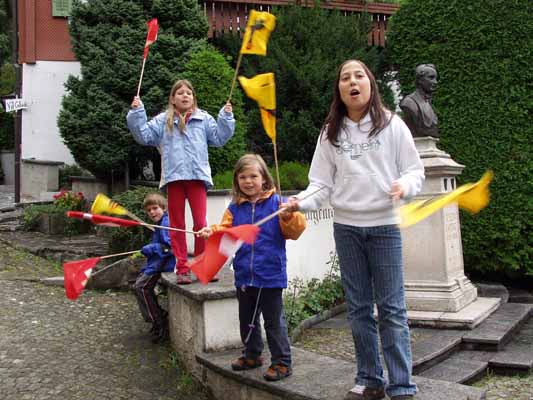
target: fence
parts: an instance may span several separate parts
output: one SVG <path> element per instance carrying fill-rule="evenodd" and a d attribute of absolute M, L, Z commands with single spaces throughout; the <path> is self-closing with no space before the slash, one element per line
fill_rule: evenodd
<path fill-rule="evenodd" d="M 208 36 L 212 37 L 222 33 L 232 32 L 236 32 L 240 34 L 244 31 L 249 13 L 251 9 L 270 12 L 272 7 L 287 5 L 294 1 L 288 0 L 205 0 L 200 3 L 207 18 L 208 18 L 209 28 Z M 366 3 L 361 0 L 334 0 L 332 1 L 325 1 L 321 4 L 323 8 L 335 9 L 340 10 L 348 14 L 367 12 L 371 17 L 373 26 L 371 30 L 368 34 L 368 45 L 385 47 L 385 36 L 387 29 L 388 20 L 399 8 L 397 4 L 375 3 Z M 314 2 L 297 2 L 303 6 L 312 5 Z"/>

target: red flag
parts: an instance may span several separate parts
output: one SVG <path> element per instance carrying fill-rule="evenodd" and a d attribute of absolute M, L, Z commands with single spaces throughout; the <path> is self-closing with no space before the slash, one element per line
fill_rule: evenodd
<path fill-rule="evenodd" d="M 191 270 L 195 273 L 201 283 L 206 284 L 213 278 L 224 265 L 229 257 L 230 257 L 239 249 L 243 242 L 251 244 L 255 241 L 260 229 L 258 226 L 246 224 L 230 228 L 213 233 L 208 239 L 206 243 L 205 250 L 200 256 L 194 259 L 190 265 Z"/>
<path fill-rule="evenodd" d="M 146 59 L 148 55 L 149 50 L 149 46 L 154 43 L 157 39 L 158 27 L 158 22 L 157 18 L 154 18 L 147 22 L 148 30 L 145 44 L 144 49 L 144 53 L 143 58 Z"/>
<path fill-rule="evenodd" d="M 84 219 L 88 220 L 96 224 L 114 227 L 127 227 L 143 225 L 143 224 L 137 221 L 130 220 L 119 218 L 100 215 L 96 215 L 88 213 L 77 211 L 67 211 L 67 216 L 71 218 Z"/>
<path fill-rule="evenodd" d="M 64 274 L 64 285 L 67 299 L 74 300 L 78 298 L 84 289 L 91 274 L 92 270 L 101 259 L 100 257 L 96 257 L 77 261 L 67 262 L 63 264 Z"/>

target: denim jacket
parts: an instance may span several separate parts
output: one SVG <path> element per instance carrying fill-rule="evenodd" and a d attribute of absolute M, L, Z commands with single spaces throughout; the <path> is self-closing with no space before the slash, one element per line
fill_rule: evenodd
<path fill-rule="evenodd" d="M 172 132 L 168 132 L 166 128 L 166 112 L 159 114 L 148 122 L 144 106 L 130 110 L 127 115 L 127 126 L 139 144 L 157 147 L 161 155 L 161 175 L 160 188 L 171 182 L 179 180 L 203 180 L 208 190 L 213 186 L 208 156 L 208 145 L 217 147 L 221 147 L 233 136 L 235 128 L 235 120 L 232 113 L 226 113 L 222 108 L 219 112 L 217 120 L 201 109 L 196 109 L 191 115 L 186 125 L 185 133 L 180 132 L 178 126 L 179 120 L 175 116 Z"/>

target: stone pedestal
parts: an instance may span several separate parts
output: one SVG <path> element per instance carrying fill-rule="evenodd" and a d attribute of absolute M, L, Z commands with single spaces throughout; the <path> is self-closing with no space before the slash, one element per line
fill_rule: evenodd
<path fill-rule="evenodd" d="M 453 313 L 458 313 L 477 300 L 477 290 L 464 273 L 462 242 L 458 208 L 456 204 L 451 204 L 415 225 L 403 230 L 402 235 L 404 247 L 404 254 L 406 299 L 411 321 L 428 321 L 428 315 L 418 313 L 419 311 L 432 313 L 431 321 L 436 314 L 440 319 L 441 313 L 446 313 L 446 320 L 453 320 Z M 453 191 L 457 187 L 455 177 L 461 173 L 464 166 L 457 163 L 447 154 L 436 147 L 438 139 L 430 137 L 415 138 L 415 143 L 424 165 L 426 178 L 422 191 L 416 199 L 423 199 Z M 499 299 L 492 299 L 488 301 L 484 301 L 474 307 L 470 307 L 476 315 L 470 315 L 467 319 L 466 327 L 474 327 L 499 306 Z M 466 320 L 461 313 L 461 320 Z"/>

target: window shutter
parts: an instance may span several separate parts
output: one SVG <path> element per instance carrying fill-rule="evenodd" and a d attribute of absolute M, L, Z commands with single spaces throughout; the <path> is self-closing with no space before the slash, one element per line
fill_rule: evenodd
<path fill-rule="evenodd" d="M 52 0 L 52 13 L 53 17 L 67 17 L 71 15 L 72 1 L 73 0 Z"/>

